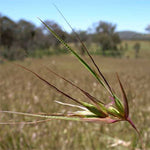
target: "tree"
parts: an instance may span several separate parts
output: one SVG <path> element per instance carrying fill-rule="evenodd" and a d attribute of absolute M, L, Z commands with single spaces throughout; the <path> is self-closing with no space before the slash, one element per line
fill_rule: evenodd
<path fill-rule="evenodd" d="M 2 15 L 0 13 L 0 46 L 1 44 L 1 39 L 2 27 Z"/>
<path fill-rule="evenodd" d="M 149 25 L 144 29 L 149 32 L 150 32 L 150 25 Z"/>
<path fill-rule="evenodd" d="M 82 45 L 76 35 L 76 34 L 77 33 L 80 39 L 82 43 L 83 42 L 86 42 L 88 38 L 88 35 L 86 31 L 78 30 L 80 31 L 74 31 L 77 32 L 75 33 L 73 32 L 69 34 L 71 35 L 68 35 L 67 40 L 69 42 L 70 42 L 74 43 L 75 47 L 79 50 L 81 55 L 84 55 L 85 53 L 85 51 Z"/>
<path fill-rule="evenodd" d="M 9 18 L 5 16 L 1 17 L 0 18 L 0 32 L 1 32 L 0 36 L 2 37 L 0 37 L 1 43 L 0 41 L 1 45 L 5 46 L 9 49 L 12 45 L 15 39 L 15 31 L 16 23 L 14 22 Z"/>
<path fill-rule="evenodd" d="M 21 48 L 22 48 L 28 53 L 29 48 L 31 51 L 32 49 L 33 42 L 34 40 L 35 32 L 36 28 L 35 28 L 34 24 L 31 23 L 25 20 L 21 19 L 17 24 L 17 32 L 16 30 L 17 40 L 19 41 L 17 41 Z"/>
<path fill-rule="evenodd" d="M 0 19 L 0 42 L 1 46 L 0 53 L 1 57 L 11 60 L 19 59 L 23 59 L 25 55 L 23 49 L 20 49 L 18 41 L 19 41 L 17 37 L 18 36 L 17 31 L 17 23 L 16 23 L 12 20 L 9 18 L 5 16 L 1 16 Z"/>
<path fill-rule="evenodd" d="M 49 48 L 48 39 L 48 38 L 44 33 L 43 35 L 43 31 L 42 28 L 39 27 L 34 30 L 35 34 L 34 32 L 34 37 L 32 43 L 33 50 L 34 49 L 43 49 L 41 50 L 48 49 Z"/>
<path fill-rule="evenodd" d="M 133 47 L 135 51 L 135 58 L 138 58 L 140 49 L 141 47 L 140 43 L 136 42 L 138 43 L 135 43 Z"/>
<path fill-rule="evenodd" d="M 60 25 L 53 21 L 47 20 L 43 21 L 50 27 L 52 28 L 55 33 L 57 33 L 64 41 L 66 38 L 66 34 L 67 36 L 66 32 L 63 31 Z M 42 24 L 42 28 L 45 35 L 46 37 L 47 35 L 48 42 L 47 40 L 48 43 L 46 44 L 50 44 L 48 45 L 55 48 L 59 47 L 60 43 L 47 29 L 45 26 L 45 25 Z"/>
<path fill-rule="evenodd" d="M 128 43 L 126 42 L 124 46 L 125 46 L 125 50 L 128 50 Z"/>
<path fill-rule="evenodd" d="M 85 31 L 79 31 L 77 32 L 79 36 L 81 41 L 84 42 L 86 42 L 88 38 L 87 32 Z M 84 55 L 85 53 L 85 51 L 81 43 L 80 44 L 80 51 L 81 55 Z"/>
<path fill-rule="evenodd" d="M 117 50 L 117 43 L 118 45 L 121 41 L 119 36 L 118 33 L 115 32 L 116 26 L 117 25 L 114 25 L 111 23 L 101 21 L 99 22 L 98 23 L 95 30 L 96 34 L 96 38 L 95 36 L 97 42 L 100 43 L 101 48 L 103 53 L 103 55 L 105 55 L 105 51 L 108 50 Z"/>

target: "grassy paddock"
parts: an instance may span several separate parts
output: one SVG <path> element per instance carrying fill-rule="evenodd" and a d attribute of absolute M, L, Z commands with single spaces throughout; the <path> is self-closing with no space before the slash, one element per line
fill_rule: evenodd
<path fill-rule="evenodd" d="M 144 41 L 138 40 L 140 41 L 134 40 L 130 40 L 128 41 L 122 41 L 121 45 L 124 46 L 125 46 L 125 43 L 129 44 L 128 45 L 128 49 L 125 53 L 125 56 L 127 56 L 131 58 L 134 58 L 135 56 L 135 52 L 133 47 L 135 43 L 138 43 L 136 42 L 140 43 L 141 49 L 140 47 L 139 56 L 141 58 L 148 58 L 149 60 L 150 56 L 150 41 Z"/>
<path fill-rule="evenodd" d="M 110 125 L 91 123 L 83 123 L 79 122 L 54 120 L 50 122 L 33 125 L 0 125 L 0 150 L 16 149 L 15 150 L 25 149 L 53 150 L 78 150 L 104 150 L 108 149 L 123 150 L 130 150 L 128 149 L 138 150 L 139 146 L 136 133 L 127 122 L 123 122 Z M 15 66 L 10 62 L 0 65 L 0 110 L 8 110 L 35 113 L 47 113 L 49 114 L 57 112 L 65 112 L 73 109 L 66 106 L 66 107 L 55 103 L 54 100 L 58 100 L 64 102 L 71 101 L 58 93 L 57 93 L 39 80 L 30 73 L 20 68 Z M 103 58 L 96 55 L 94 58 L 107 78 L 110 82 L 117 94 L 120 93 L 119 85 L 116 79 L 115 72 L 118 72 L 123 83 L 129 99 L 130 112 L 132 119 L 142 134 L 144 146 L 146 150 L 150 150 L 150 115 L 149 117 L 150 109 L 150 70 L 149 68 L 150 60 L 146 59 L 123 59 Z M 46 57 L 42 59 L 27 59 L 23 62 L 15 62 L 25 66 L 37 72 L 59 88 L 71 95 L 79 99 L 85 99 L 85 97 L 77 90 L 69 85 L 65 82 L 48 72 L 44 66 L 50 67 L 52 69 L 56 72 L 62 75 L 101 100 L 109 102 L 108 96 L 105 91 L 94 79 L 84 67 L 71 55 L 64 56 L 56 56 Z M 0 121 L 2 122 L 10 120 L 15 121 L 30 121 L 37 120 L 40 118 L 33 118 L 25 117 L 9 114 L 0 114 Z"/>
<path fill-rule="evenodd" d="M 118 45 L 118 49 L 117 53 L 116 51 L 113 52 L 112 50 L 108 50 L 105 52 L 106 56 L 111 57 L 111 56 L 116 57 L 114 56 L 119 57 L 134 58 L 135 58 L 135 51 L 133 47 L 134 47 L 135 43 L 137 43 L 137 41 L 140 45 L 140 50 L 138 56 L 140 58 L 145 59 L 149 59 L 150 57 L 150 41 L 134 40 L 124 40 Z M 102 52 L 99 44 L 95 43 L 88 44 L 87 42 L 86 46 L 87 44 L 88 50 L 89 50 L 91 54 L 98 55 L 102 55 Z M 76 49 L 78 52 L 80 48 L 81 47 L 74 45 L 73 43 L 69 45 L 74 48 L 72 49 Z M 127 45 L 127 49 L 125 49 L 126 47 L 126 43 Z M 121 55 L 116 55 L 119 53 Z M 113 54 L 114 52 L 114 55 Z"/>

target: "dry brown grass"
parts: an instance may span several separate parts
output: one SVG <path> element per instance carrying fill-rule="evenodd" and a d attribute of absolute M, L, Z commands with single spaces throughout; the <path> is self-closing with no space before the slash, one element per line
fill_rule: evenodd
<path fill-rule="evenodd" d="M 57 120 L 41 124 L 33 125 L 27 125 L 1 126 L 0 135 L 0 149 L 4 150 L 9 149 L 13 149 L 18 150 L 22 149 L 57 150 L 59 149 L 64 150 L 86 150 L 111 149 L 124 150 L 133 149 L 137 150 L 139 146 L 136 133 L 125 121 L 117 124 L 108 125 L 100 124 L 84 123 L 69 121 L 61 121 Z M 55 103 L 54 100 L 64 101 L 66 102 L 70 100 L 57 93 L 31 74 L 20 68 L 15 66 L 10 62 L 0 65 L 0 110 L 6 110 L 19 111 L 23 112 L 38 113 L 42 112 L 51 114 L 51 113 L 68 111 L 71 109 Z M 103 58 L 96 55 L 94 58 L 107 78 L 110 82 L 116 92 L 120 94 L 119 86 L 115 76 L 115 72 L 118 72 L 123 83 L 129 99 L 129 104 L 133 120 L 142 134 L 143 140 L 146 150 L 150 149 L 150 115 L 149 117 L 150 109 L 150 70 L 149 68 L 150 60 L 146 59 L 123 59 Z M 44 67 L 44 65 L 52 69 L 56 72 L 64 76 L 68 79 L 76 83 L 77 85 L 86 90 L 96 97 L 105 101 L 109 101 L 108 96 L 105 91 L 74 57 L 70 55 L 65 56 L 54 56 L 41 59 L 28 59 L 23 62 L 17 62 L 37 72 L 59 88 L 71 95 L 79 99 L 86 99 L 80 92 L 55 76 L 49 73 Z M 37 120 L 39 118 L 33 118 L 4 114 L 0 114 L 0 121 L 6 121 L 10 120 L 17 121 Z M 120 139 L 124 141 L 120 145 L 116 146 Z M 111 147 L 113 142 L 114 148 Z"/>

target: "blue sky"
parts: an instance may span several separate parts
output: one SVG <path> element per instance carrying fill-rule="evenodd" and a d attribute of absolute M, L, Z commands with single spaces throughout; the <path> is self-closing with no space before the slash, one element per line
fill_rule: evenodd
<path fill-rule="evenodd" d="M 20 19 L 25 19 L 32 22 L 38 26 L 41 22 L 36 18 L 39 17 L 43 20 L 47 19 L 56 21 L 58 23 L 66 30 L 69 31 L 69 28 L 64 21 L 55 8 L 52 4 L 55 3 L 59 8 L 70 23 L 72 24 L 73 28 L 85 30 L 89 27 L 93 25 L 92 24 L 101 20 L 111 22 L 117 25 L 117 31 L 127 30 L 131 30 L 139 32 L 145 32 L 145 28 L 150 22 L 149 15 L 150 17 L 150 0 L 0 0 L 0 12 L 2 15 L 6 15 L 17 22 Z"/>

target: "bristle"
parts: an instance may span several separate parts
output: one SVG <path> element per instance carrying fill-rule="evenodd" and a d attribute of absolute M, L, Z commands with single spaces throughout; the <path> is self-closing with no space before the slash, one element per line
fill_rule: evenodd
<path fill-rule="evenodd" d="M 125 112 L 125 118 L 127 119 L 129 115 L 129 109 L 127 97 L 122 84 L 119 78 L 118 73 L 117 76 L 121 90 L 123 97 L 124 106 Z"/>
<path fill-rule="evenodd" d="M 82 41 L 80 37 L 77 32 L 73 29 L 71 25 L 68 21 L 64 16 L 62 13 L 55 4 L 53 4 L 54 6 L 60 14 L 67 24 L 71 29 L 73 33 L 74 33 L 76 37 L 79 41 L 81 44 L 83 48 L 86 52 L 94 65 L 98 72 L 100 76 L 101 76 L 108 88 L 108 92 L 109 91 L 112 96 L 113 94 L 113 92 L 111 87 L 106 79 L 100 70 L 98 66 L 95 62 L 93 58 L 90 54 L 87 48 L 83 42 Z M 106 86 L 105 88 L 107 89 Z"/>
<path fill-rule="evenodd" d="M 27 121 L 21 122 L 0 122 L 0 125 L 36 125 L 40 123 L 44 123 L 49 121 L 52 119 L 47 119 L 43 120 L 29 121 L 31 122 Z"/>
<path fill-rule="evenodd" d="M 98 100 L 87 92 L 76 85 L 70 81 L 66 79 L 60 75 L 58 75 L 58 74 L 47 67 L 46 67 L 49 71 L 57 76 L 70 84 L 78 89 L 88 98 L 93 102 L 96 103 L 100 103 L 105 104 L 99 100 Z"/>
<path fill-rule="evenodd" d="M 48 81 L 44 79 L 39 75 L 31 70 L 21 65 L 17 64 L 16 65 L 30 72 L 40 79 L 41 80 L 54 89 L 58 92 L 70 99 L 80 104 L 81 104 L 80 101 L 79 101 L 76 99 L 67 94 L 60 90 L 56 87 L 48 82 Z"/>

